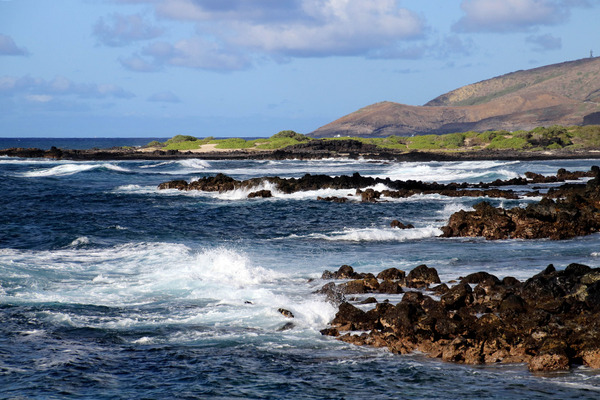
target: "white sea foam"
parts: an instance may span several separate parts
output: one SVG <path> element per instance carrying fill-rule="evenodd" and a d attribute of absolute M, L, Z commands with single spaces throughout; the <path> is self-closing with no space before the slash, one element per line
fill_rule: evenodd
<path fill-rule="evenodd" d="M 154 194 L 159 192 L 156 186 L 142 186 L 135 184 L 130 184 L 126 185 L 119 186 L 113 190 L 113 193 L 140 194 Z M 177 193 L 180 191 L 166 190 L 161 192 L 173 194 L 171 193 Z"/>
<path fill-rule="evenodd" d="M 76 174 L 82 172 L 98 169 L 104 169 L 119 172 L 131 172 L 131 170 L 109 163 L 102 163 L 100 164 L 68 164 L 60 165 L 49 168 L 36 170 L 23 173 L 21 176 L 26 177 L 39 177 L 62 176 L 67 176 Z"/>
<path fill-rule="evenodd" d="M 439 236 L 443 233 L 439 228 L 431 226 L 426 227 L 409 229 L 383 228 L 351 228 L 326 234 L 310 234 L 305 237 L 312 238 L 322 239 L 330 241 L 351 241 L 355 242 L 384 241 L 397 241 L 401 242 L 409 240 L 415 240 Z"/>
<path fill-rule="evenodd" d="M 499 167 L 516 163 L 517 162 L 479 161 L 467 161 L 465 162 L 433 163 L 420 163 L 408 162 L 393 165 L 383 176 L 395 180 L 418 180 L 428 182 L 457 182 L 469 180 L 477 180 L 488 181 L 498 179 L 508 179 L 520 176 L 513 171 Z M 498 169 L 490 171 L 493 167 Z"/>
<path fill-rule="evenodd" d="M 54 324 L 83 327 L 88 326 L 116 329 L 128 329 L 132 327 L 165 324 L 194 324 L 233 327 L 253 327 L 261 329 L 275 329 L 284 324 L 286 319 L 276 310 L 280 307 L 289 309 L 297 315 L 294 323 L 301 329 L 316 329 L 323 326 L 333 317 L 336 310 L 311 294 L 308 286 L 300 285 L 288 275 L 256 264 L 244 253 L 230 248 L 211 248 L 196 252 L 183 245 L 164 243 L 138 243 L 118 246 L 106 249 L 89 249 L 76 247 L 52 251 L 32 251 L 6 250 L 0 253 L 0 265 L 9 272 L 13 269 L 27 285 L 13 286 L 3 294 L 10 302 L 80 304 L 127 307 L 158 303 L 171 299 L 186 302 L 190 307 L 175 308 L 166 313 L 160 309 L 155 312 L 132 312 L 120 317 L 59 312 L 47 312 L 44 317 Z"/>
<path fill-rule="evenodd" d="M 212 167 L 210 163 L 204 160 L 198 159 L 183 159 L 185 160 L 181 160 L 177 161 L 177 163 L 184 167 L 194 171 L 197 170 L 203 170 Z"/>
<path fill-rule="evenodd" d="M 70 243 L 68 247 L 72 247 L 74 248 L 90 244 L 90 240 L 89 238 L 85 236 L 82 236 L 77 238 Z"/>
<path fill-rule="evenodd" d="M 445 205 L 443 209 L 438 211 L 438 213 L 442 218 L 446 219 L 450 218 L 451 215 L 459 211 L 473 211 L 474 209 L 470 206 L 457 202 L 453 202 Z"/>

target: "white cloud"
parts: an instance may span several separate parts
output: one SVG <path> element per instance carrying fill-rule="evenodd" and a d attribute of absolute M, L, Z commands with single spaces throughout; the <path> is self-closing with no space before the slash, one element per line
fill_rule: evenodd
<path fill-rule="evenodd" d="M 152 58 L 152 63 L 139 59 L 147 65 L 153 65 L 157 67 L 164 65 L 193 68 L 198 69 L 226 71 L 239 70 L 247 68 L 250 64 L 249 60 L 246 56 L 239 54 L 232 50 L 223 48 L 216 42 L 198 37 L 194 37 L 189 39 L 179 41 L 174 44 L 163 42 L 155 42 L 143 49 L 142 54 Z"/>
<path fill-rule="evenodd" d="M 0 34 L 0 56 L 4 55 L 11 56 L 25 56 L 29 54 L 27 49 L 17 46 L 13 39 L 9 36 Z"/>
<path fill-rule="evenodd" d="M 536 26 L 557 24 L 567 20 L 571 7 L 589 6 L 588 1 L 576 0 L 462 0 L 461 7 L 465 14 L 453 27 L 454 31 L 465 32 L 503 32 L 526 31 Z"/>
<path fill-rule="evenodd" d="M 108 17 L 99 19 L 93 29 L 93 33 L 98 39 L 102 43 L 106 45 L 115 47 L 128 45 L 133 42 L 139 41 L 150 40 L 158 37 L 163 33 L 163 29 L 152 25 L 148 22 L 144 20 L 140 14 L 128 15 L 113 14 Z"/>
<path fill-rule="evenodd" d="M 414 13 L 399 6 L 399 0 L 372 0 L 368 1 L 336 0 L 258 0 L 250 2 L 246 0 L 164 0 L 157 7 L 157 13 L 163 17 L 182 21 L 196 21 L 199 36 L 209 36 L 220 45 L 221 49 L 237 49 L 241 52 L 252 53 L 265 53 L 275 56 L 301 56 L 366 55 L 370 52 L 395 45 L 399 42 L 420 37 L 424 30 L 424 21 Z M 198 64 L 188 60 L 185 64 Z M 186 46 L 193 46 L 192 42 Z"/>

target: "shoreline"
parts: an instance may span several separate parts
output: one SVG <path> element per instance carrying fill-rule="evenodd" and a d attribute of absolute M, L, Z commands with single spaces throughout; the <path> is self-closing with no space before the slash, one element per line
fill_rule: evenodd
<path fill-rule="evenodd" d="M 210 148 L 193 151 L 112 148 L 106 149 L 90 149 L 86 150 L 64 149 L 53 147 L 49 150 L 44 150 L 36 148 L 18 148 L 0 149 L 0 156 L 27 158 L 42 158 L 81 161 L 128 160 L 169 160 L 184 159 L 229 160 L 251 159 L 256 160 L 273 160 L 296 159 L 302 160 L 335 158 L 366 159 L 393 161 L 472 161 L 495 160 L 542 160 L 565 159 L 600 159 L 600 150 L 593 149 L 541 151 L 537 152 L 512 150 L 479 150 L 464 152 L 438 151 L 425 151 L 413 150 L 408 152 L 379 148 L 353 140 L 340 140 L 338 141 L 316 141 L 306 144 L 297 145 L 275 150 L 223 149 Z"/>

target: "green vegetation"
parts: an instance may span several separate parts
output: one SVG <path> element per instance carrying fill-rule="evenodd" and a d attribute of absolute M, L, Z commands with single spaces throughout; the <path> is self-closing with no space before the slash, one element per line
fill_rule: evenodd
<path fill-rule="evenodd" d="M 219 139 L 211 141 L 211 144 L 216 144 L 216 148 L 221 149 L 243 149 L 255 147 L 254 141 L 248 141 L 244 139 L 240 138 L 232 138 L 230 139 Z"/>
<path fill-rule="evenodd" d="M 595 148 L 600 149 L 600 126 L 596 125 L 567 127 L 554 125 L 549 127 L 539 127 L 529 131 L 522 130 L 513 132 L 502 130 L 496 131 L 455 133 L 440 135 L 419 135 L 410 137 L 398 136 L 391 136 L 383 138 L 367 138 L 353 137 L 331 138 L 323 140 L 345 140 L 350 139 L 377 146 L 382 149 L 440 151 L 474 151 L 482 149 L 540 151 L 562 149 L 584 149 Z M 180 150 L 184 151 L 198 149 L 205 144 L 212 144 L 218 149 L 247 149 L 270 150 L 279 149 L 315 140 L 307 136 L 290 130 L 284 130 L 268 138 L 249 140 L 241 138 L 217 139 L 210 137 L 199 139 L 192 136 L 178 135 L 163 143 L 153 141 L 145 147 L 154 147 L 166 150 Z"/>

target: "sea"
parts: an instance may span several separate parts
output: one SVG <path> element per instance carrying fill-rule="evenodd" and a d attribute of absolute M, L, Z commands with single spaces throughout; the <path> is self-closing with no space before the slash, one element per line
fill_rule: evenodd
<path fill-rule="evenodd" d="M 336 270 L 345 263 L 360 272 L 374 272 L 393 267 L 408 271 L 421 264 L 436 268 L 445 283 L 478 270 L 525 280 L 551 263 L 559 270 L 574 262 L 600 267 L 600 238 L 598 234 L 562 241 L 538 240 L 487 241 L 479 238 L 440 238 L 441 229 L 452 213 L 485 200 L 502 207 L 525 206 L 537 198 L 511 200 L 421 195 L 364 205 L 348 190 L 322 190 L 284 194 L 271 187 L 273 198 L 247 199 L 248 190 L 214 193 L 156 189 L 161 182 L 177 179 L 192 180 L 221 173 L 240 179 L 268 176 L 299 177 L 305 174 L 349 175 L 358 172 L 364 176 L 432 182 L 486 182 L 523 176 L 527 170 L 552 175 L 559 169 L 588 170 L 600 160 L 406 162 L 342 159 L 266 161 L 244 160 L 75 161 L 0 157 L 0 399 L 593 399 L 600 399 L 600 371 L 580 366 L 564 373 L 532 374 L 524 364 L 463 365 L 447 363 L 422 354 L 396 355 L 385 349 L 354 346 L 320 334 L 335 315 L 337 309 L 316 291 L 327 282 L 320 278 L 324 270 Z M 347 196 L 350 200 L 343 204 L 318 201 L 317 196 Z M 416 229 L 400 230 L 389 227 L 393 219 L 413 224 Z M 98 147 L 96 139 L 77 139 L 80 148 Z M 140 145 L 130 139 L 111 139 L 115 145 Z M 377 295 L 378 300 L 399 301 L 399 295 Z M 279 309 L 291 311 L 293 319 L 283 316 Z"/>

